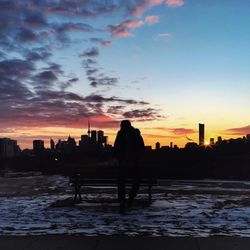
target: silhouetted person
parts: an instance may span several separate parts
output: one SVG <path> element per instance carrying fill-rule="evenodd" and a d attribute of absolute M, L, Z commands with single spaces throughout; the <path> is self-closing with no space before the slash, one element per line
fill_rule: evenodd
<path fill-rule="evenodd" d="M 120 129 L 117 134 L 114 145 L 114 151 L 117 158 L 119 162 L 118 181 L 118 199 L 120 203 L 120 212 L 125 212 L 125 197 L 126 195 L 125 190 L 125 186 L 126 174 L 128 171 L 132 179 L 132 188 L 129 193 L 128 206 L 131 206 L 134 199 L 138 191 L 140 184 L 140 176 L 139 161 L 144 152 L 144 142 L 139 130 L 132 127 L 129 120 L 123 120 L 120 125 Z"/>

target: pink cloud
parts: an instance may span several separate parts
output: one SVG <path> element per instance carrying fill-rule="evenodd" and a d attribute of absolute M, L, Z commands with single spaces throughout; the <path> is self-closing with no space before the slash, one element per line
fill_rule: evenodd
<path fill-rule="evenodd" d="M 225 133 L 231 135 L 243 135 L 250 134 L 250 125 L 247 125 L 249 126 L 234 128 L 232 128 L 225 130 Z"/>
<path fill-rule="evenodd" d="M 129 20 L 122 22 L 118 25 L 120 26 L 130 28 L 136 28 L 141 26 L 145 23 L 143 21 L 137 20 Z"/>
<path fill-rule="evenodd" d="M 164 3 L 166 3 L 168 7 L 172 7 L 172 8 L 176 7 L 180 7 L 185 4 L 183 0 L 147 0 L 137 5 L 133 11 L 133 14 L 136 16 L 141 16 L 146 10 L 158 5 L 160 5 Z"/>
<path fill-rule="evenodd" d="M 114 30 L 112 33 L 112 36 L 123 37 L 128 37 L 133 35 L 132 32 L 126 29 L 116 29 L 118 30 Z"/>
<path fill-rule="evenodd" d="M 126 37 L 131 36 L 133 35 L 132 30 L 133 30 L 142 26 L 146 24 L 151 25 L 156 23 L 159 21 L 159 17 L 157 16 L 146 16 L 143 22 L 143 20 L 127 20 L 115 25 L 109 25 L 107 28 L 111 33 L 112 36 L 122 37 Z"/>
<path fill-rule="evenodd" d="M 182 7 L 180 6 L 184 5 L 184 1 L 182 0 L 167 0 L 166 3 L 169 7 L 174 7 L 172 8 L 177 7 Z"/>
<path fill-rule="evenodd" d="M 132 30 L 141 26 L 145 24 L 144 23 L 142 20 L 126 20 L 116 25 L 112 25 L 108 26 L 108 28 L 111 32 L 112 37 L 113 36 L 122 37 L 128 37 L 133 35 L 131 30 Z"/>
<path fill-rule="evenodd" d="M 162 4 L 165 1 L 163 0 L 148 0 L 146 1 L 141 4 L 137 5 L 133 12 L 134 15 L 137 16 L 141 16 L 145 11 L 146 10 L 153 7 L 154 6 Z"/>
<path fill-rule="evenodd" d="M 149 24 L 150 25 L 154 24 L 159 22 L 159 16 L 149 16 L 145 17 L 145 23 Z"/>

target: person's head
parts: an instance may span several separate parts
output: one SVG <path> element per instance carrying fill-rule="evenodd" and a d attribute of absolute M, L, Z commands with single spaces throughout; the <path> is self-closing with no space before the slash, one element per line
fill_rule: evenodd
<path fill-rule="evenodd" d="M 121 130 L 127 130 L 131 128 L 132 126 L 131 127 L 131 122 L 128 120 L 122 120 L 120 126 Z"/>

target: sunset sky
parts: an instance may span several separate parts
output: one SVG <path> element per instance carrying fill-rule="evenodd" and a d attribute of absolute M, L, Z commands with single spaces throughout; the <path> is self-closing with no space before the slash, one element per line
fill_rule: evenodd
<path fill-rule="evenodd" d="M 108 136 L 111 144 L 119 127 L 119 122 L 123 119 L 130 119 L 135 127 L 139 128 L 147 145 L 153 145 L 158 141 L 163 145 L 169 145 L 170 141 L 182 147 L 188 142 L 186 137 L 198 141 L 198 123 L 206 123 L 206 142 L 211 137 L 235 138 L 250 133 L 250 0 L 125 0 L 1 0 L 0 7 L 0 137 L 9 137 L 17 140 L 21 148 L 32 147 L 32 139 L 44 139 L 48 146 L 49 139 L 67 138 L 69 134 L 79 140 L 80 135 L 87 133 L 87 121 L 90 120 L 92 129 L 103 129 Z"/>

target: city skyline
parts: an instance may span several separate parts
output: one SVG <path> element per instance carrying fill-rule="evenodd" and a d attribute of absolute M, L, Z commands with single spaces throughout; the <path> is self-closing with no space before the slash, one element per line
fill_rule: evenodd
<path fill-rule="evenodd" d="M 250 1 L 244 0 L 239 2 L 231 0 L 227 1 L 159 0 L 101 1 L 13 1 L 0 2 L 1 21 L 4 25 L 0 26 L 1 33 L 0 42 L 0 97 L 1 101 L 0 120 L 0 137 L 7 137 L 17 140 L 21 148 L 32 147 L 32 141 L 38 138 L 47 141 L 52 137 L 56 139 L 64 138 L 69 134 L 77 139 L 86 129 L 86 125 L 89 119 L 94 130 L 104 129 L 112 145 L 122 119 L 130 119 L 135 127 L 140 129 L 146 144 L 154 146 L 157 141 L 162 145 L 168 145 L 173 142 L 182 148 L 190 140 L 198 142 L 199 138 L 197 123 L 206 124 L 206 144 L 211 139 L 220 136 L 224 139 L 240 137 L 250 133 L 249 112 L 247 108 L 250 104 L 250 75 L 249 68 L 250 46 L 249 15 Z"/>
<path fill-rule="evenodd" d="M 59 137 L 55 137 L 51 136 L 52 137 L 44 139 L 38 138 L 34 138 L 30 145 L 25 148 L 21 146 L 20 148 L 21 150 L 26 149 L 33 149 L 36 147 L 33 145 L 37 144 L 38 148 L 54 149 L 56 145 L 56 139 L 58 144 L 65 143 L 70 140 L 74 140 L 75 146 L 81 146 L 81 142 L 85 141 L 88 143 L 90 142 L 88 138 L 97 143 L 102 142 L 100 143 L 105 143 L 106 146 L 113 146 L 113 142 L 109 143 L 109 138 L 105 132 L 105 131 L 100 129 L 96 130 L 91 128 L 89 120 L 88 121 L 88 126 L 85 134 L 77 135 L 76 138 L 71 136 L 70 134 Z M 216 144 L 221 144 L 224 140 L 226 141 L 238 139 L 246 139 L 248 142 L 250 139 L 250 134 L 243 135 L 242 137 L 231 138 L 227 139 L 217 135 L 217 138 L 210 137 L 210 138 L 206 137 L 205 124 L 199 123 L 197 133 L 198 140 L 196 141 L 186 136 L 187 141 L 185 145 L 181 146 L 176 144 L 172 141 L 168 144 L 162 144 L 155 139 L 153 144 L 145 145 L 146 148 L 151 147 L 151 149 L 169 148 L 177 147 L 178 148 L 185 148 L 186 146 L 190 146 L 190 142 L 192 146 L 200 146 L 202 147 L 213 146 Z M 14 142 L 18 144 L 18 140 L 13 140 L 13 138 L 1 138 L 0 136 L 0 140 L 4 140 L 6 139 L 10 141 Z"/>

